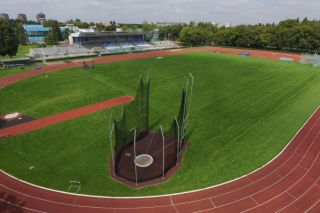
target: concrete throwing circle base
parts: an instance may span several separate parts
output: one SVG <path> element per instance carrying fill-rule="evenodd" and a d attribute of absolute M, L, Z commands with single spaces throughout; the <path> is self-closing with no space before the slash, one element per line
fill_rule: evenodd
<path fill-rule="evenodd" d="M 137 156 L 134 161 L 135 165 L 142 168 L 145 168 L 149 166 L 153 163 L 153 159 L 152 156 L 151 156 L 147 154 L 144 154 Z"/>
<path fill-rule="evenodd" d="M 15 113 L 11 113 L 4 116 L 5 119 L 12 119 L 16 118 L 21 114 L 17 112 L 13 112 Z"/>
<path fill-rule="evenodd" d="M 135 144 L 132 142 L 118 152 L 114 152 L 115 159 L 110 159 L 110 171 L 111 177 L 127 185 L 134 187 L 139 187 L 156 184 L 166 181 L 171 175 L 177 171 L 181 163 L 184 150 L 187 147 L 188 143 L 183 145 L 179 154 L 177 164 L 177 141 L 169 137 L 165 137 L 164 144 L 163 143 L 163 139 L 161 133 L 156 133 L 149 131 L 148 134 L 143 137 L 138 139 Z"/>

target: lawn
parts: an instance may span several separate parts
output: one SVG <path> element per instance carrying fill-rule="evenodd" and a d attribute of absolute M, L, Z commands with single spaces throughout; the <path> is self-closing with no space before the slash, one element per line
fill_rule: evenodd
<path fill-rule="evenodd" d="M 26 57 L 26 54 L 28 54 L 30 50 L 30 48 L 34 48 L 38 46 L 38 44 L 30 44 L 28 45 L 20 45 L 18 48 L 18 50 L 15 56 L 12 57 L 12 59 L 17 58 L 22 58 Z M 0 60 L 7 59 L 11 59 L 10 56 L 4 56 L 6 57 L 0 56 Z"/>
<path fill-rule="evenodd" d="M 82 185 L 81 193 L 89 194 L 121 196 L 155 195 L 197 189 L 221 183 L 249 173 L 268 162 L 281 151 L 320 103 L 320 77 L 319 70 L 301 64 L 222 54 L 205 53 L 191 53 L 165 57 L 161 61 L 153 58 L 97 65 L 95 69 L 87 72 L 77 68 L 45 74 L 27 79 L 0 90 L 0 114 L 15 111 L 19 111 L 38 118 L 61 112 L 121 95 L 134 95 L 137 87 L 140 73 L 149 71 L 151 80 L 150 102 L 151 106 L 151 123 L 160 117 L 164 126 L 168 128 L 171 120 L 178 110 L 182 87 L 184 83 L 184 76 L 192 72 L 195 78 L 195 84 L 190 125 L 196 128 L 191 138 L 191 146 L 187 149 L 182 167 L 170 180 L 163 184 L 137 189 L 130 188 L 110 178 L 108 172 L 108 160 L 110 156 L 110 146 L 107 139 L 107 119 L 112 111 L 118 116 L 122 107 L 103 111 L 26 134 L 0 141 L 0 169 L 32 183 L 60 190 L 67 190 L 69 180 L 80 180 Z"/>
<path fill-rule="evenodd" d="M 19 73 L 24 72 L 30 71 L 34 69 L 34 66 L 32 65 L 27 65 L 29 66 L 21 67 L 16 67 L 4 69 L 0 69 L 0 78 L 3 77 Z"/>
<path fill-rule="evenodd" d="M 10 68 L 6 69 L 1 69 L 1 66 L 0 69 L 0 78 L 6 76 L 13 74 L 19 73 L 22 72 L 30 71 L 33 69 L 33 65 L 30 65 L 23 68 L 19 67 Z M 17 52 L 16 56 L 13 56 L 12 59 L 18 58 L 22 58 L 27 56 L 24 56 L 29 53 L 30 49 L 30 48 L 37 47 L 37 44 L 31 44 L 29 45 L 20 45 Z M 5 56 L 5 57 L 0 56 L 0 61 L 4 59 L 11 59 L 9 56 Z"/>

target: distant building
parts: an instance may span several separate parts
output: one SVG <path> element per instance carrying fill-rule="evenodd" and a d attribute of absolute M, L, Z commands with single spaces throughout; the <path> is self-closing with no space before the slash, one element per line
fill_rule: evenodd
<path fill-rule="evenodd" d="M 27 22 L 27 18 L 26 14 L 17 14 L 17 19 L 23 22 Z"/>
<path fill-rule="evenodd" d="M 222 24 L 218 24 L 218 28 L 224 27 L 227 28 L 231 27 L 231 24 L 229 23 L 226 23 Z"/>
<path fill-rule="evenodd" d="M 46 27 L 41 26 L 43 25 L 28 25 L 24 24 L 23 27 L 26 33 L 27 37 L 27 42 L 30 43 L 42 43 L 45 41 L 45 37 L 48 33 L 50 30 L 50 28 Z"/>
<path fill-rule="evenodd" d="M 123 32 L 123 29 L 121 28 L 116 28 L 116 32 Z"/>
<path fill-rule="evenodd" d="M 153 41 L 158 41 L 159 39 L 159 29 L 155 29 L 153 33 L 152 40 Z"/>
<path fill-rule="evenodd" d="M 91 28 L 76 28 L 75 32 L 91 33 L 95 32 L 95 29 L 90 27 Z"/>
<path fill-rule="evenodd" d="M 44 13 L 40 13 L 38 14 L 37 14 L 36 18 L 38 23 L 43 24 L 45 21 L 46 23 L 46 17 Z"/>
<path fill-rule="evenodd" d="M 0 15 L 0 19 L 9 20 L 9 15 L 5 13 L 1 13 Z"/>
<path fill-rule="evenodd" d="M 167 26 L 182 25 L 186 23 L 178 22 L 155 22 L 152 24 L 156 25 L 157 28 Z"/>
<path fill-rule="evenodd" d="M 113 25 L 117 26 L 115 27 L 120 27 L 120 25 L 114 21 L 109 21 L 111 22 L 106 22 L 102 24 L 106 27 L 109 27 Z"/>

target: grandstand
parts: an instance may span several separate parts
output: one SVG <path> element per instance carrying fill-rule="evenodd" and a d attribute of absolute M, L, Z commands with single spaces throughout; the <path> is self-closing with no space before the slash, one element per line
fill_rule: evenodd
<path fill-rule="evenodd" d="M 83 46 L 90 47 L 89 48 L 102 46 L 106 48 L 128 47 L 131 47 L 145 43 L 145 38 L 146 32 L 78 32 L 76 33 L 72 33 L 69 38 L 69 41 L 71 45 L 75 44 Z"/>
<path fill-rule="evenodd" d="M 177 48 L 178 46 L 171 41 L 149 42 L 145 41 L 146 32 L 79 32 L 73 33 L 69 36 L 70 45 L 66 46 L 56 46 L 44 48 L 32 48 L 27 56 L 29 56 L 35 59 L 56 59 L 69 58 L 83 56 L 94 56 L 99 55 L 121 53 L 143 51 L 159 50 L 162 49 Z"/>
<path fill-rule="evenodd" d="M 144 41 L 138 42 L 136 41 L 132 43 L 128 42 L 115 43 L 109 42 L 104 42 L 101 46 L 79 45 L 77 44 L 65 46 L 57 46 L 42 48 L 34 48 L 30 49 L 28 56 L 34 59 L 58 59 L 87 56 L 92 56 L 108 54 L 121 53 L 129 52 L 146 51 L 166 49 L 177 48 L 178 46 L 171 41 L 151 42 L 149 43 Z"/>
<path fill-rule="evenodd" d="M 30 49 L 30 51 L 28 55 L 33 58 L 48 58 L 46 59 L 55 58 L 63 58 L 80 56 L 91 55 L 95 55 L 92 51 L 84 47 L 77 45 L 74 45 L 70 46 L 56 46 L 45 48 L 34 48 Z"/>

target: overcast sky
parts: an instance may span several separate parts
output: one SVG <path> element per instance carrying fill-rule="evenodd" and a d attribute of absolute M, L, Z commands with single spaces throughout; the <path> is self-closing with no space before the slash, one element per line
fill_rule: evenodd
<path fill-rule="evenodd" d="M 78 18 L 85 21 L 104 22 L 112 20 L 123 23 L 140 23 L 144 21 L 152 22 L 157 21 L 187 22 L 194 21 L 211 21 L 219 23 L 231 23 L 232 25 L 241 24 L 254 24 L 261 21 L 265 23 L 277 22 L 283 19 L 288 18 L 307 17 L 311 19 L 320 19 L 320 0 L 0 0 L 0 13 L 8 13 L 11 18 L 15 18 L 17 13 L 26 13 L 28 18 L 34 20 L 37 13 L 42 12 L 46 14 L 47 19 L 55 19 L 62 21 Z"/>

